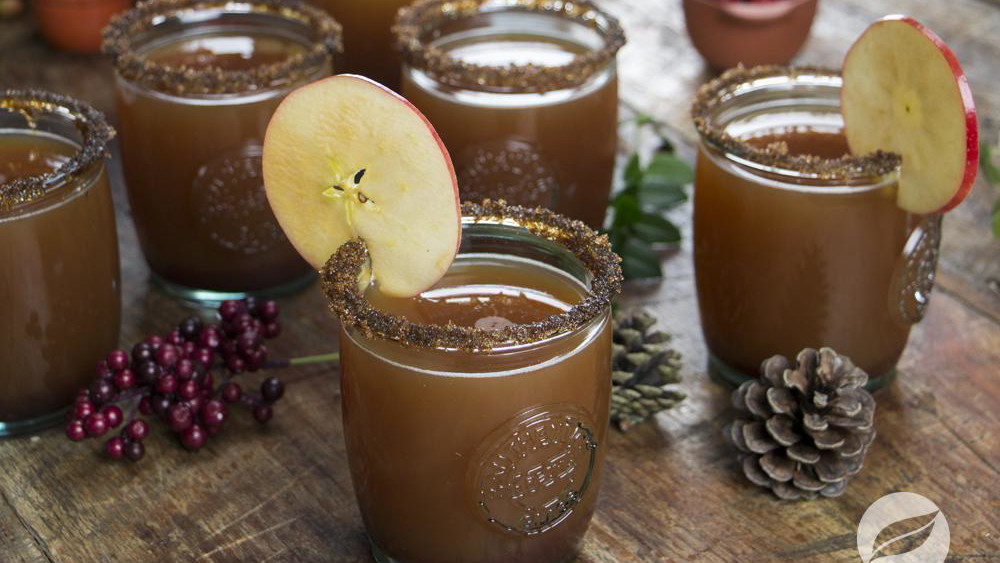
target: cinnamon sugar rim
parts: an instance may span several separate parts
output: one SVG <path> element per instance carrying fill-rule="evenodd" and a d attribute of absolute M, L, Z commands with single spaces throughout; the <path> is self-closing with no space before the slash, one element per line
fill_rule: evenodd
<path fill-rule="evenodd" d="M 691 111 L 695 127 L 706 144 L 728 155 L 778 172 L 793 173 L 821 180 L 859 181 L 881 177 L 898 172 L 902 158 L 896 153 L 880 151 L 864 155 L 845 155 L 838 158 L 827 158 L 811 155 L 790 155 L 784 143 L 774 143 L 762 148 L 731 136 L 716 121 L 715 110 L 738 94 L 739 89 L 759 81 L 782 77 L 793 79 L 804 76 L 840 77 L 840 73 L 832 69 L 815 66 L 797 66 L 791 67 L 768 65 L 747 68 L 740 65 L 727 71 L 702 86 L 696 95 Z"/>
<path fill-rule="evenodd" d="M 102 51 L 112 57 L 119 75 L 130 82 L 164 93 L 178 95 L 216 95 L 237 94 L 278 88 L 292 84 L 314 75 L 319 67 L 336 53 L 342 51 L 341 27 L 333 18 L 321 10 L 298 0 L 148 0 L 115 17 L 103 31 Z M 266 14 L 302 24 L 311 31 L 310 44 L 305 52 L 291 55 L 279 62 L 260 65 L 250 70 L 228 70 L 215 66 L 192 68 L 185 65 L 176 66 L 149 61 L 145 55 L 139 53 L 133 43 L 135 37 L 162 24 L 165 17 L 198 11 L 243 14 Z"/>
<path fill-rule="evenodd" d="M 606 68 L 626 41 L 624 31 L 617 19 L 598 8 L 589 0 L 569 2 L 561 0 L 419 0 L 411 5 L 400 9 L 394 29 L 398 45 L 407 63 L 429 74 L 437 81 L 458 87 L 469 87 L 489 91 L 511 91 L 521 93 L 541 93 L 580 86 L 599 71 Z M 550 67 L 530 64 L 498 66 L 479 65 L 457 59 L 444 50 L 429 43 L 426 38 L 443 24 L 478 15 L 504 11 L 515 11 L 557 15 L 583 25 L 599 33 L 605 43 L 601 48 L 577 55 L 572 61 L 563 65 Z"/>
<path fill-rule="evenodd" d="M 83 140 L 79 149 L 69 160 L 52 172 L 35 175 L 18 177 L 0 184 L 0 212 L 8 211 L 20 205 L 41 199 L 50 189 L 62 185 L 65 180 L 81 174 L 107 155 L 107 143 L 114 135 L 114 131 L 108 124 L 102 113 L 85 103 L 69 97 L 41 90 L 21 89 L 0 90 L 0 110 L 21 113 L 27 122 L 25 129 L 35 129 L 33 124 L 40 114 L 48 113 L 57 114 L 73 122 Z"/>
<path fill-rule="evenodd" d="M 592 274 L 593 278 L 588 296 L 568 310 L 533 323 L 517 324 L 494 330 L 458 326 L 450 322 L 446 325 L 421 324 L 375 309 L 358 286 L 358 278 L 368 258 L 367 248 L 363 240 L 354 240 L 340 246 L 320 272 L 323 289 L 332 310 L 344 325 L 358 330 L 366 337 L 393 341 L 409 347 L 428 349 L 456 349 L 466 351 L 489 351 L 495 348 L 531 344 L 581 329 L 608 309 L 612 298 L 620 291 L 622 279 L 619 257 L 612 251 L 608 237 L 595 232 L 581 222 L 563 217 L 545 209 L 508 205 L 503 201 L 484 200 L 481 204 L 467 202 L 462 205 L 463 217 L 472 219 L 473 223 L 514 224 L 537 236 L 561 245 L 570 250 Z"/>

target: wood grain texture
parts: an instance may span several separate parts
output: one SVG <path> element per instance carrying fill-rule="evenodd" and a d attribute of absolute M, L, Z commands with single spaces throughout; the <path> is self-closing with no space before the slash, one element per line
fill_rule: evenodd
<path fill-rule="evenodd" d="M 996 194 L 981 180 L 968 201 L 947 217 L 938 286 L 926 319 L 914 330 L 895 385 L 878 394 L 877 438 L 864 469 L 842 498 L 785 504 L 745 482 L 737 468 L 734 453 L 720 439 L 720 429 L 730 416 L 728 391 L 708 381 L 692 277 L 689 206 L 674 212 L 687 237 L 681 247 L 664 255 L 664 282 L 629 286 L 622 303 L 650 306 L 685 356 L 687 402 L 626 434 L 612 433 L 599 507 L 579 560 L 588 563 L 671 561 L 856 561 L 855 532 L 859 518 L 869 504 L 888 492 L 906 490 L 922 494 L 939 504 L 952 526 L 951 560 L 1000 561 L 1000 322 L 1000 297 L 989 281 L 1000 279 L 1000 244 L 988 234 L 989 211 Z M 0 563 L 53 563 L 162 561 L 368 561 L 369 555 L 346 464 L 336 369 L 313 367 L 287 370 L 288 393 L 271 426 L 262 429 L 241 415 L 200 454 L 188 454 L 161 431 L 148 438 L 149 458 L 138 464 L 109 464 L 90 448 L 67 442 L 59 429 L 0 442 Z M 944 36 L 963 63 L 974 91 L 985 138 L 995 142 L 1000 126 L 1000 40 L 1000 6 L 984 0 L 825 0 L 800 61 L 837 66 L 850 43 L 871 20 L 888 13 L 909 12 Z M 686 38 L 679 2 L 672 0 L 602 0 L 602 4 L 622 19 L 631 40 L 619 58 L 624 101 L 666 123 L 682 155 L 691 157 L 695 135 L 687 115 L 692 92 L 710 75 Z M 55 53 L 42 43 L 28 17 L 0 22 L 0 87 L 42 87 L 80 97 L 113 115 L 113 73 L 104 59 Z M 164 328 L 191 311 L 149 285 L 115 164 L 125 307 L 123 343 Z M 336 347 L 336 326 L 315 286 L 282 302 L 285 332 L 272 348 L 277 357 L 329 351 Z"/>

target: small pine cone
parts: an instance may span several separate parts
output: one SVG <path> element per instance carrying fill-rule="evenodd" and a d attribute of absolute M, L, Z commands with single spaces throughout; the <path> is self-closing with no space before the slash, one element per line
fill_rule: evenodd
<path fill-rule="evenodd" d="M 733 392 L 732 402 L 742 415 L 724 429 L 725 436 L 741 452 L 739 457 L 743 472 L 753 484 L 769 488 L 780 498 L 788 500 L 813 499 L 820 495 L 834 498 L 844 492 L 850 478 L 861 470 L 865 455 L 876 434 L 873 424 L 876 402 L 864 387 L 869 376 L 848 359 L 829 348 L 814 349 L 808 348 L 801 351 L 794 366 L 782 355 L 763 361 L 760 378 L 745 382 Z"/>
<path fill-rule="evenodd" d="M 686 397 L 681 392 L 664 388 L 666 385 L 680 382 L 680 354 L 669 347 L 671 336 L 664 332 L 650 330 L 657 321 L 653 316 L 642 310 L 616 313 L 614 319 L 612 353 L 612 391 L 611 414 L 612 421 L 623 431 L 659 412 L 673 407 Z"/>

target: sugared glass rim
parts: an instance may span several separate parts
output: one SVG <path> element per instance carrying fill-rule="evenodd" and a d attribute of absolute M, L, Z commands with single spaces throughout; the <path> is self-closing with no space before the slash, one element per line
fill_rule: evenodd
<path fill-rule="evenodd" d="M 107 143 L 114 135 L 114 130 L 108 124 L 103 114 L 91 106 L 73 98 L 41 90 L 25 89 L 7 89 L 0 92 L 0 110 L 15 112 L 24 116 L 29 130 L 33 128 L 40 114 L 54 114 L 72 123 L 81 134 L 82 140 L 79 150 L 66 162 L 54 171 L 42 174 L 18 177 L 0 184 L 0 212 L 5 212 L 27 203 L 35 201 L 45 196 L 48 191 L 64 184 L 67 180 L 83 173 L 107 155 Z"/>
<path fill-rule="evenodd" d="M 103 32 L 102 51 L 112 57 L 119 75 L 128 81 L 162 93 L 183 96 L 240 94 L 283 87 L 313 75 L 317 67 L 342 49 L 340 25 L 324 11 L 298 0 L 148 0 L 113 18 Z M 227 70 L 214 66 L 194 69 L 183 65 L 176 66 L 152 62 L 138 52 L 133 42 L 136 36 L 157 26 L 169 15 L 194 12 L 199 11 L 244 14 L 265 14 L 300 23 L 310 28 L 314 35 L 307 52 L 292 55 L 276 63 L 262 65 L 249 70 Z"/>
<path fill-rule="evenodd" d="M 691 111 L 694 124 L 704 144 L 732 159 L 772 173 L 819 180 L 829 180 L 847 183 L 862 182 L 879 182 L 881 178 L 897 173 L 901 163 L 901 157 L 894 153 L 879 151 L 864 155 L 847 155 L 837 158 L 824 158 L 812 155 L 789 155 L 785 146 L 774 144 L 761 148 L 729 135 L 716 119 L 716 110 L 736 98 L 743 92 L 769 86 L 777 86 L 779 81 L 788 84 L 811 77 L 840 78 L 840 73 L 833 69 L 814 66 L 787 66 L 766 65 L 747 68 L 740 65 L 727 71 L 702 86 L 696 95 Z"/>
<path fill-rule="evenodd" d="M 566 1 L 562 0 L 419 0 L 411 5 L 400 9 L 393 29 L 399 48 L 408 64 L 426 73 L 439 82 L 457 87 L 496 92 L 540 93 L 578 87 L 609 65 L 626 41 L 624 31 L 617 19 L 600 9 L 589 0 Z M 580 54 L 564 65 L 549 67 L 526 64 L 522 65 L 488 66 L 469 63 L 452 57 L 448 52 L 427 42 L 426 38 L 444 23 L 464 19 L 475 15 L 511 11 L 551 14 L 571 20 L 592 29 L 601 35 L 604 45 L 599 49 Z"/>
<path fill-rule="evenodd" d="M 516 324 L 495 330 L 459 326 L 414 323 L 403 317 L 382 312 L 372 306 L 357 280 L 368 260 L 367 248 L 362 240 L 354 240 L 344 244 L 334 253 L 320 272 L 323 289 L 331 309 L 340 319 L 344 326 L 356 330 L 369 339 L 376 338 L 419 349 L 448 349 L 476 352 L 486 352 L 499 348 L 532 344 L 557 336 L 583 329 L 592 320 L 607 311 L 612 299 L 621 290 L 622 276 L 619 257 L 613 252 L 607 236 L 594 231 L 580 221 L 569 219 L 543 208 L 529 208 L 507 204 L 503 201 L 485 200 L 481 203 L 464 202 L 462 206 L 463 217 L 478 223 L 515 225 L 534 235 L 566 247 L 592 274 L 591 287 L 586 297 L 566 311 L 532 323 Z"/>

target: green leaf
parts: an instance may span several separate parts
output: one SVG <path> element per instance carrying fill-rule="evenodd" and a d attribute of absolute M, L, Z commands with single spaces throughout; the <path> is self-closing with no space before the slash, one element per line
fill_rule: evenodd
<path fill-rule="evenodd" d="M 614 251 L 621 256 L 621 250 L 625 242 L 627 235 L 624 228 L 613 228 L 608 230 L 607 235 Z"/>
<path fill-rule="evenodd" d="M 643 207 L 660 211 L 672 208 L 688 200 L 688 196 L 681 187 L 649 182 L 644 182 L 637 192 L 637 196 Z"/>
<path fill-rule="evenodd" d="M 644 174 L 644 181 L 670 186 L 681 187 L 693 182 L 694 178 L 693 170 L 689 164 L 676 156 L 665 152 L 661 152 L 654 155 Z"/>
<path fill-rule="evenodd" d="M 662 271 L 659 258 L 648 244 L 634 237 L 627 237 L 619 252 L 622 258 L 622 266 L 623 274 L 626 279 L 644 279 L 662 277 Z"/>
<path fill-rule="evenodd" d="M 995 237 L 1000 238 L 1000 199 L 995 204 L 993 209 L 992 220 L 992 227 L 993 233 Z"/>
<path fill-rule="evenodd" d="M 628 161 L 625 168 L 624 172 L 625 190 L 635 190 L 642 183 L 643 177 L 643 173 L 638 154 L 633 154 Z"/>
<path fill-rule="evenodd" d="M 995 186 L 1000 185 L 1000 168 L 994 165 L 992 159 L 992 155 L 993 147 L 983 140 L 980 145 L 980 165 L 988 182 Z"/>
<path fill-rule="evenodd" d="M 643 213 L 638 201 L 633 195 L 623 193 L 616 197 L 613 204 L 614 212 L 614 216 L 612 224 L 612 229 L 619 228 L 633 223 L 641 217 Z"/>
<path fill-rule="evenodd" d="M 648 243 L 674 243 L 679 242 L 681 238 L 681 234 L 678 228 L 670 221 L 658 215 L 650 213 L 643 213 L 638 220 L 631 225 L 632 230 L 636 237 Z"/>
<path fill-rule="evenodd" d="M 635 121 L 637 126 L 641 127 L 642 126 L 655 124 L 657 122 L 650 115 L 643 113 L 638 113 L 635 117 Z"/>

